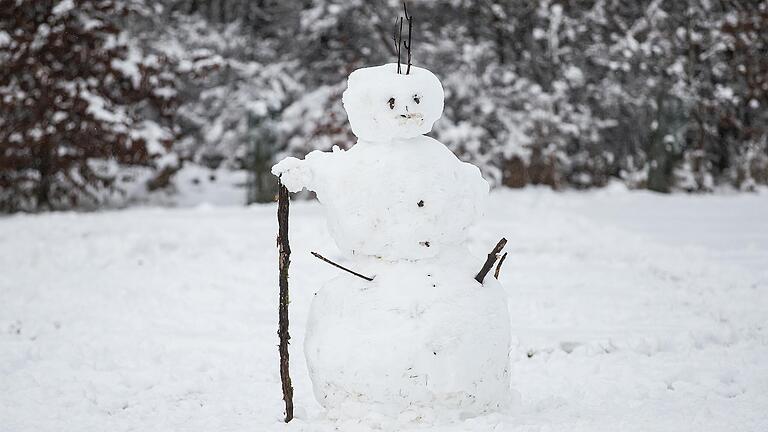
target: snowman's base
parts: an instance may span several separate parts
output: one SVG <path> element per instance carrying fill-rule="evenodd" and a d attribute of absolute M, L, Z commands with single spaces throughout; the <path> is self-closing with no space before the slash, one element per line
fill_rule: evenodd
<path fill-rule="evenodd" d="M 418 416 L 426 413 L 449 412 L 453 415 L 465 417 L 503 408 L 508 400 L 509 317 L 503 288 L 490 276 L 483 287 L 474 280 L 472 270 L 460 265 L 426 264 L 422 261 L 365 266 L 365 272 L 377 275 L 372 283 L 351 275 L 341 275 L 324 285 L 313 300 L 306 336 L 305 352 L 316 398 L 330 412 L 352 418 L 373 411 L 391 416 Z"/>

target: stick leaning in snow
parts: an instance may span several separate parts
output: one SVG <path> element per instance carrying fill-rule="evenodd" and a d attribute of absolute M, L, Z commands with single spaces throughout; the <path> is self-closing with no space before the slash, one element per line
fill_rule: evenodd
<path fill-rule="evenodd" d="M 288 280 L 288 271 L 290 264 L 290 249 L 288 233 L 289 209 L 289 194 L 287 188 L 279 182 L 278 209 L 277 213 L 279 229 L 277 240 L 277 244 L 279 252 L 279 316 L 278 325 L 280 368 L 280 373 L 285 411 L 285 423 L 291 422 L 293 415 L 293 389 L 290 376 L 288 347 L 290 338 L 288 308 L 289 301 Z"/>

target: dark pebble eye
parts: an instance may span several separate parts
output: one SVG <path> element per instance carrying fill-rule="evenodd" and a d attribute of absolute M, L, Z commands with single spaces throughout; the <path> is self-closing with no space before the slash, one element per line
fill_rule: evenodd
<path fill-rule="evenodd" d="M 413 98 L 413 99 L 416 103 L 417 104 L 421 103 L 420 102 L 420 97 L 418 95 L 414 95 Z"/>
<path fill-rule="evenodd" d="M 390 98 L 388 101 L 388 102 L 390 109 L 394 109 L 395 104 L 395 100 L 394 98 Z"/>

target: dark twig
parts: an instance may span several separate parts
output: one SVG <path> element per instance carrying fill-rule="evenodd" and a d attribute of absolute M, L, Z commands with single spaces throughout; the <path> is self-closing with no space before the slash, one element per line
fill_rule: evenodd
<path fill-rule="evenodd" d="M 408 75 L 410 71 L 411 65 L 411 55 L 413 23 L 413 17 L 408 14 L 406 2 L 404 0 L 403 4 L 405 17 L 408 22 L 408 42 L 403 41 L 403 45 L 406 49 L 407 53 L 407 64 L 406 75 Z"/>
<path fill-rule="evenodd" d="M 400 29 L 402 29 L 402 18 L 396 19 L 393 37 L 394 45 L 395 49 L 395 53 L 397 56 L 397 73 L 400 74 L 400 61 L 401 57 L 400 44 L 400 40 L 398 37 L 398 22 L 400 22 Z M 400 30 L 400 34 L 401 32 L 403 30 Z"/>
<path fill-rule="evenodd" d="M 279 228 L 277 240 L 279 255 L 279 320 L 278 325 L 280 368 L 280 373 L 285 411 L 285 423 L 291 422 L 293 415 L 293 389 L 290 376 L 288 346 L 290 341 L 288 307 L 289 302 L 288 281 L 288 271 L 290 264 L 290 256 L 291 252 L 288 237 L 289 195 L 286 187 L 279 183 L 278 208 L 277 212 Z"/>
<path fill-rule="evenodd" d="M 397 73 L 401 75 L 401 49 L 400 47 L 402 43 L 403 18 L 401 16 L 399 19 L 399 30 L 398 47 L 397 51 L 398 57 L 398 64 Z"/>
<path fill-rule="evenodd" d="M 499 278 L 500 270 L 506 258 L 508 253 L 505 252 L 502 256 L 497 265 L 495 270 L 494 275 L 495 279 L 497 279 Z"/>
<path fill-rule="evenodd" d="M 498 255 L 507 243 L 507 239 L 502 238 L 488 255 L 486 260 L 479 273 L 474 277 L 478 282 L 483 283 L 484 278 L 491 269 L 498 258 Z"/>
<path fill-rule="evenodd" d="M 373 277 L 368 277 L 366 276 L 351 270 L 332 261 L 315 252 L 311 252 L 312 255 L 319 259 L 336 267 L 368 281 L 373 281 Z"/>

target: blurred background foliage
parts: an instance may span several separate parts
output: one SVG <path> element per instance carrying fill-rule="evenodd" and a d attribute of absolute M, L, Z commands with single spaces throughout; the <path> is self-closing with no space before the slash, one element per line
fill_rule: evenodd
<path fill-rule="evenodd" d="M 154 191 L 174 195 L 190 169 L 244 174 L 239 184 L 250 203 L 273 200 L 275 183 L 268 169 L 278 158 L 355 144 L 340 101 L 347 75 L 356 68 L 395 61 L 392 33 L 403 4 L 393 0 L 0 0 L 0 211 L 98 207 L 138 201 Z M 446 111 L 431 133 L 464 160 L 477 164 L 495 187 L 515 187 L 537 184 L 558 188 L 598 188 L 612 181 L 656 191 L 708 192 L 724 186 L 747 191 L 768 183 L 768 1 L 746 0 L 594 0 L 590 1 L 411 0 L 408 7 L 415 19 L 413 62 L 439 75 L 446 90 Z"/>

